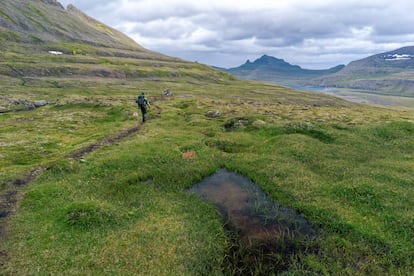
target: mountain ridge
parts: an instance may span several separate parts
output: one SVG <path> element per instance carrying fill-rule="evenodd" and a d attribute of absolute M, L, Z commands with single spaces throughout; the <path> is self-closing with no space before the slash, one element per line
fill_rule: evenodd
<path fill-rule="evenodd" d="M 63 5 L 59 2 L 56 0 L 39 0 L 47 4 L 53 5 L 61 8 L 64 9 Z"/>
<path fill-rule="evenodd" d="M 304 69 L 300 66 L 291 64 L 282 59 L 274 57 L 264 54 L 259 58 L 252 62 L 248 60 L 243 64 L 241 66 L 227 69 L 220 69 L 243 79 L 249 79 L 261 81 L 266 81 L 289 86 L 299 85 L 311 79 L 334 73 L 342 69 L 345 65 L 340 65 L 327 69 L 318 70 L 308 69 Z"/>
<path fill-rule="evenodd" d="M 41 83 L 50 87 L 50 82 L 60 83 L 56 80 L 48 81 L 44 78 L 79 78 L 84 79 L 90 77 L 122 79 L 155 78 L 169 77 L 176 78 L 184 75 L 190 78 L 205 79 L 230 78 L 231 76 L 215 70 L 205 65 L 194 63 L 146 49 L 125 34 L 87 15 L 73 5 L 68 5 L 66 9 L 57 1 L 51 0 L 5 0 L 0 2 L 0 46 L 2 50 L 0 54 L 0 78 L 18 78 L 22 84 Z"/>
<path fill-rule="evenodd" d="M 278 67 L 283 70 L 301 70 L 313 72 L 328 71 L 334 70 L 338 70 L 338 68 L 342 68 L 346 66 L 344 65 L 339 65 L 326 69 L 310 69 L 302 68 L 302 67 L 298 65 L 294 65 L 287 62 L 283 59 L 278 58 L 264 54 L 259 58 L 252 62 L 249 60 L 246 61 L 246 63 L 238 67 L 226 69 L 230 70 L 238 68 L 243 68 L 248 67 L 257 68 L 261 66 L 267 66 L 272 68 L 276 68 Z"/>
<path fill-rule="evenodd" d="M 405 96 L 414 97 L 414 46 L 407 46 L 390 51 L 376 54 L 357 60 L 351 62 L 340 71 L 334 74 L 317 78 L 311 81 L 310 84 L 319 86 L 371 91 L 391 95 Z"/>
<path fill-rule="evenodd" d="M 90 17 L 82 12 L 73 5 L 68 5 L 66 10 L 58 1 L 52 0 L 33 0 L 29 1 L 19 0 L 13 1 L 2 1 L 0 4 L 0 30 L 3 32 L 0 35 L 0 40 L 14 41 L 21 43 L 31 43 L 38 44 L 46 42 L 59 42 L 63 41 L 72 42 L 85 42 L 92 45 L 96 45 L 126 49 L 143 50 L 144 48 L 122 33 Z"/>
<path fill-rule="evenodd" d="M 311 87 L 359 90 L 384 94 L 414 97 L 414 46 L 408 46 L 390 51 L 369 56 L 362 59 L 353 61 L 346 65 L 340 65 L 327 69 L 318 70 L 304 69 L 297 65 L 293 65 L 281 59 L 265 55 L 252 62 L 250 60 L 238 67 L 226 69 L 220 69 L 243 79 L 250 79 L 260 81 L 265 81 L 292 87 Z"/>

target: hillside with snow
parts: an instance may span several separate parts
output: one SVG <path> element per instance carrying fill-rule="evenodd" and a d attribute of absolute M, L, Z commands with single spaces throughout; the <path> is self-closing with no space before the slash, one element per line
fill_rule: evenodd
<path fill-rule="evenodd" d="M 348 88 L 353 89 L 369 91 L 382 94 L 414 97 L 414 46 L 411 46 L 384 53 L 377 54 L 363 59 L 352 62 L 340 71 L 334 74 L 316 79 L 312 81 L 313 85 L 328 87 Z"/>

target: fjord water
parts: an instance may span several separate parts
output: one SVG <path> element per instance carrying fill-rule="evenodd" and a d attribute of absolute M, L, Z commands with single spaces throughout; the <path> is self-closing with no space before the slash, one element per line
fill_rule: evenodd
<path fill-rule="evenodd" d="M 308 91 L 318 93 L 322 93 L 334 96 L 348 101 L 365 104 L 370 104 L 384 106 L 389 106 L 406 107 L 410 108 L 414 107 L 414 98 L 406 96 L 388 95 L 379 92 L 373 91 L 369 91 L 341 88 L 310 86 L 293 85 L 289 85 L 290 88 L 300 90 Z"/>

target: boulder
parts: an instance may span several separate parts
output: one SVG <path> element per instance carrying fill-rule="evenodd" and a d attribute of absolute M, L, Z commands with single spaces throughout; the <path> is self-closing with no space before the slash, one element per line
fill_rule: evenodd
<path fill-rule="evenodd" d="M 27 100 L 22 100 L 24 101 L 18 101 L 14 102 L 17 104 L 15 105 L 20 105 L 20 104 L 25 106 L 26 108 L 30 109 L 34 109 L 35 107 L 35 105 L 31 102 Z"/>
<path fill-rule="evenodd" d="M 169 89 L 167 89 L 163 91 L 163 95 L 166 96 L 173 96 L 173 94 L 171 90 Z"/>
<path fill-rule="evenodd" d="M 38 100 L 34 102 L 34 105 L 36 108 L 44 106 L 49 104 L 49 102 L 45 100 Z"/>
<path fill-rule="evenodd" d="M 266 122 L 262 120 L 255 120 L 252 125 L 255 127 L 258 127 L 266 125 Z"/>
<path fill-rule="evenodd" d="M 206 112 L 205 116 L 209 117 L 210 118 L 216 118 L 221 116 L 221 112 L 219 111 L 214 111 L 210 110 Z"/>

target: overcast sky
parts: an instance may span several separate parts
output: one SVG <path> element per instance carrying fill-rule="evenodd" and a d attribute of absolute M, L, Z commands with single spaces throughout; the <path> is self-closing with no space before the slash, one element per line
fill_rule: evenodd
<path fill-rule="evenodd" d="M 78 0 L 58 0 L 64 6 L 72 4 L 94 18 L 125 33 L 145 48 L 188 60 L 227 68 L 240 66 L 248 59 L 252 61 L 265 54 L 280 58 L 292 64 L 299 65 L 303 68 L 316 69 L 326 68 L 342 64 L 374 54 L 396 49 L 405 46 L 414 46 L 414 0 L 233 0 Z"/>

